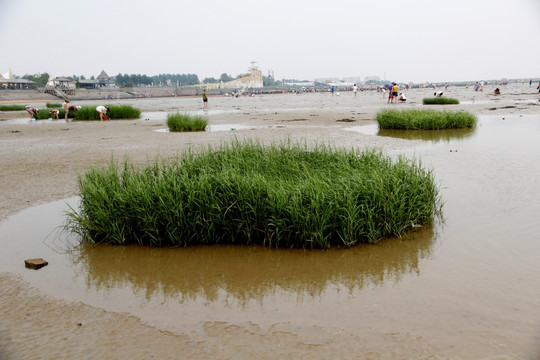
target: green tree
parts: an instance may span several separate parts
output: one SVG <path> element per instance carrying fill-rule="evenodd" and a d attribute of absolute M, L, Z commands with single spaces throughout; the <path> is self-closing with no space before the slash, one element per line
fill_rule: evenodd
<path fill-rule="evenodd" d="M 220 81 L 226 82 L 234 80 L 236 78 L 234 78 L 229 75 L 225 73 L 222 73 L 220 77 Z"/>
<path fill-rule="evenodd" d="M 280 84 L 280 81 L 276 81 L 275 79 L 271 77 L 263 76 L 263 85 L 264 87 L 271 86 L 276 86 Z"/>
<path fill-rule="evenodd" d="M 206 78 L 201 82 L 205 84 L 212 83 L 216 83 L 220 82 L 216 79 L 212 77 L 208 78 Z"/>
<path fill-rule="evenodd" d="M 38 73 L 33 75 L 27 74 L 25 75 L 21 78 L 26 79 L 35 82 L 36 86 L 41 87 L 46 86 L 47 83 L 49 78 L 50 77 L 48 73 Z"/>

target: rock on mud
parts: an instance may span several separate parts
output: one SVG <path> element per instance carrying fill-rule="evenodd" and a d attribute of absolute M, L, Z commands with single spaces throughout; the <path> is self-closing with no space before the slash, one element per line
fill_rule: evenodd
<path fill-rule="evenodd" d="M 47 265 L 49 263 L 41 258 L 35 258 L 33 259 L 26 259 L 25 262 L 25 267 L 28 268 L 37 270 Z"/>

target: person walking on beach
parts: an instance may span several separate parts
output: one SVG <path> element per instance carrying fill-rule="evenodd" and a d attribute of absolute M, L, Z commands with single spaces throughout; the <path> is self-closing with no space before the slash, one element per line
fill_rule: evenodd
<path fill-rule="evenodd" d="M 335 89 L 335 88 L 332 84 L 331 89 L 331 93 L 333 97 Z"/>
<path fill-rule="evenodd" d="M 101 105 L 96 107 L 96 111 L 99 113 L 100 121 L 107 121 L 108 119 L 108 117 L 106 115 L 109 110 L 109 107 L 106 107 Z"/>
<path fill-rule="evenodd" d="M 69 106 L 69 102 L 71 102 L 67 99 L 66 98 L 63 104 L 63 108 L 65 112 L 65 121 L 68 122 Z"/>
<path fill-rule="evenodd" d="M 202 96 L 203 102 L 204 109 L 205 108 L 207 108 L 208 104 L 208 96 L 207 98 L 206 90 L 203 90 Z"/>
<path fill-rule="evenodd" d="M 29 114 L 31 119 L 35 119 L 38 113 L 38 109 L 28 106 L 26 106 L 26 110 Z"/>
<path fill-rule="evenodd" d="M 353 85 L 353 89 L 354 97 L 356 98 L 357 93 L 358 89 L 357 84 L 355 84 Z"/>

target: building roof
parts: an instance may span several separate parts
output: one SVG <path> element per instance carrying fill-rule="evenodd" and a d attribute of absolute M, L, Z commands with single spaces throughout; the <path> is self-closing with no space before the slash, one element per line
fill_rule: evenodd
<path fill-rule="evenodd" d="M 52 81 L 69 82 L 73 82 L 74 80 L 64 77 L 58 77 L 51 79 L 48 81 Z"/>
<path fill-rule="evenodd" d="M 110 78 L 105 72 L 103 69 L 102 71 L 97 77 L 97 79 L 100 79 L 109 80 Z"/>
<path fill-rule="evenodd" d="M 1 80 L 0 78 L 0 83 L 4 83 L 21 84 L 32 84 L 35 82 L 27 79 L 6 79 L 2 78 Z"/>
<path fill-rule="evenodd" d="M 0 78 L 11 79 L 13 79 L 13 75 L 11 69 L 8 69 L 10 70 L 6 73 L 2 74 L 0 74 Z"/>

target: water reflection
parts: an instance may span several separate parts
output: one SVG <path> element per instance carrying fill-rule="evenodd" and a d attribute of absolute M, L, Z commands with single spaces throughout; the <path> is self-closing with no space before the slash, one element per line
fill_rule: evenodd
<path fill-rule="evenodd" d="M 89 289 L 100 290 L 123 287 L 130 287 L 134 292 L 143 294 L 147 300 L 154 297 L 173 298 L 181 303 L 203 298 L 206 302 L 220 301 L 220 294 L 225 291 L 228 299 L 233 298 L 242 306 L 251 300 L 261 302 L 265 297 L 285 292 L 307 295 L 314 297 L 320 296 L 330 287 L 340 286 L 351 292 L 360 290 L 367 286 L 376 286 L 388 281 L 396 283 L 406 274 L 418 275 L 420 271 L 420 261 L 430 256 L 436 237 L 432 226 L 427 226 L 419 231 L 410 233 L 399 239 L 387 239 L 375 245 L 361 245 L 351 249 L 314 250 L 280 249 L 240 246 L 207 246 L 184 248 L 153 248 L 134 246 L 121 247 L 117 246 L 81 244 L 71 257 L 74 267 L 78 267 Z"/>
<path fill-rule="evenodd" d="M 462 140 L 473 136 L 475 132 L 475 128 L 467 128 L 465 129 L 455 129 L 433 130 L 401 130 L 379 129 L 376 135 L 381 136 L 399 138 L 411 140 L 420 140 L 429 141 L 434 143 L 441 142 L 449 142 L 453 140 Z"/>

